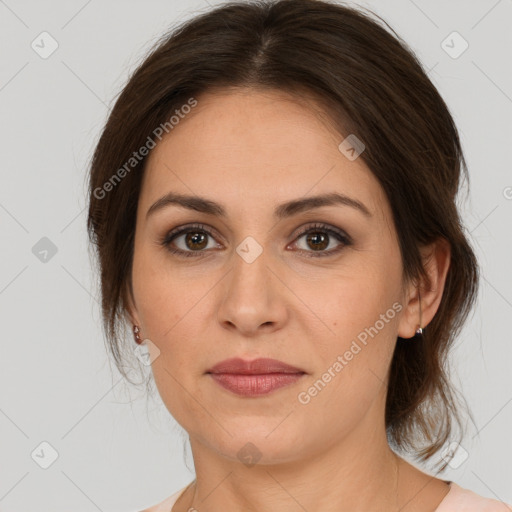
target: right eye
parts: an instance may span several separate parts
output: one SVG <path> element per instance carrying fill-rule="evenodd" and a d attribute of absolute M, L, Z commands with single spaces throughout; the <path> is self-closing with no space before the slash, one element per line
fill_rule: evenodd
<path fill-rule="evenodd" d="M 182 227 L 173 230 L 166 235 L 162 243 L 170 252 L 179 256 L 192 257 L 203 256 L 204 249 L 208 248 L 208 237 L 213 237 L 210 231 L 202 224 L 193 225 Z M 173 246 L 176 240 L 180 240 L 181 237 L 181 247 L 177 247 Z"/>

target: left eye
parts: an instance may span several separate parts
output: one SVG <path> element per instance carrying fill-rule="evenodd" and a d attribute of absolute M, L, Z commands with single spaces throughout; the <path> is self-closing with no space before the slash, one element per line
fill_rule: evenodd
<path fill-rule="evenodd" d="M 305 242 L 311 250 L 298 247 L 300 251 L 306 253 L 318 253 L 316 254 L 309 254 L 310 257 L 327 256 L 340 251 L 344 247 L 352 244 L 350 237 L 342 231 L 336 228 L 320 224 L 309 227 L 301 232 L 291 245 L 297 244 L 297 241 L 305 237 Z M 196 225 L 174 230 L 167 234 L 162 243 L 171 253 L 187 257 L 204 256 L 205 249 L 212 248 L 208 246 L 208 237 L 214 238 L 212 233 L 202 225 Z M 338 246 L 333 249 L 325 250 L 330 244 L 332 237 L 338 241 Z M 184 246 L 180 247 L 173 246 L 176 240 L 180 240 L 183 237 Z"/>
<path fill-rule="evenodd" d="M 309 254 L 308 257 L 319 257 L 328 256 L 341 251 L 344 247 L 352 244 L 350 237 L 342 231 L 337 228 L 327 226 L 322 224 L 318 224 L 310 227 L 300 233 L 297 238 L 299 241 L 302 237 L 306 237 L 304 243 L 309 244 L 308 247 L 313 247 L 313 252 L 306 249 L 299 249 L 302 251 L 309 253 L 318 253 L 316 254 Z M 323 249 L 329 246 L 332 238 L 334 238 L 339 242 L 338 246 L 327 251 Z"/>

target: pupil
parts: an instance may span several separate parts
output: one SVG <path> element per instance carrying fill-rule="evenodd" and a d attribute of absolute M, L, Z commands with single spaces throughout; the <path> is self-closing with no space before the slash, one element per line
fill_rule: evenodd
<path fill-rule="evenodd" d="M 326 246 L 327 248 L 327 238 L 324 234 L 318 233 L 310 233 L 307 238 L 308 243 L 312 241 L 315 245 L 313 247 L 315 250 L 320 249 L 325 249 Z M 320 236 L 323 240 L 323 244 L 319 245 L 317 243 L 317 238 L 319 238 Z"/>
<path fill-rule="evenodd" d="M 190 247 L 189 245 L 189 248 L 200 248 L 198 249 L 204 248 L 205 244 L 206 237 L 204 233 L 188 233 L 186 237 L 186 242 L 192 241 L 192 244 L 196 245 L 197 244 L 201 245 L 199 246 L 201 247 Z M 202 243 L 198 240 L 198 239 L 202 239 Z"/>

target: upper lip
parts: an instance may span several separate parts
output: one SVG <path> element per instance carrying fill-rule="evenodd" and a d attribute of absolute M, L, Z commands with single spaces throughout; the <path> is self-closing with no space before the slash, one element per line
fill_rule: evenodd
<path fill-rule="evenodd" d="M 224 374 L 241 374 L 250 375 L 276 373 L 306 373 L 301 369 L 290 365 L 276 359 L 264 358 L 260 358 L 253 360 L 246 360 L 239 358 L 232 358 L 220 362 L 208 370 L 207 373 Z"/>

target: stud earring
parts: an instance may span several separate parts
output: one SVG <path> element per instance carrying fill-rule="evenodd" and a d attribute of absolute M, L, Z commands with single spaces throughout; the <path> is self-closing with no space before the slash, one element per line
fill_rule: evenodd
<path fill-rule="evenodd" d="M 140 329 L 137 325 L 133 325 L 133 330 L 135 341 L 137 344 L 141 344 L 142 342 L 142 340 L 139 334 L 140 333 Z"/>

